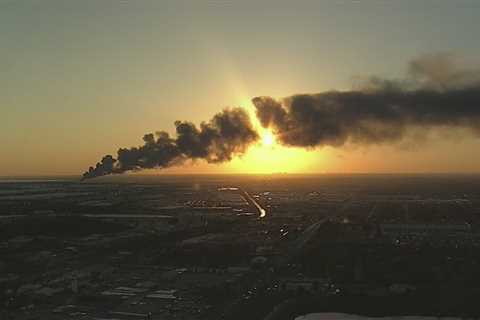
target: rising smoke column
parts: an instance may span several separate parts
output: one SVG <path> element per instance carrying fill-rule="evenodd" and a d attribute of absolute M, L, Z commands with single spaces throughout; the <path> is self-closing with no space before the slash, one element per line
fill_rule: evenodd
<path fill-rule="evenodd" d="M 130 148 L 120 148 L 117 153 L 117 159 L 110 155 L 103 156 L 102 160 L 83 174 L 83 179 L 87 179 L 110 174 L 121 173 L 132 170 L 152 168 L 164 168 L 179 164 L 188 159 L 203 159 L 211 163 L 218 163 L 231 160 L 236 155 L 243 154 L 251 144 L 258 140 L 258 134 L 254 129 L 246 112 L 240 108 L 224 109 L 213 117 L 208 123 L 203 122 L 198 129 L 192 122 L 175 121 L 176 138 L 170 137 L 168 133 L 162 131 L 155 134 L 146 134 L 143 138 L 144 142 L 142 146 Z"/>
<path fill-rule="evenodd" d="M 364 145 L 370 144 L 391 143 L 401 140 L 411 128 L 455 127 L 468 128 L 480 136 L 480 72 L 476 70 L 458 70 L 449 55 L 444 54 L 424 55 L 409 64 L 409 78 L 402 81 L 394 81 L 377 78 L 372 78 L 359 89 L 348 91 L 331 91 L 315 94 L 302 94 L 294 95 L 279 101 L 269 97 L 256 97 L 252 101 L 256 108 L 256 114 L 262 126 L 271 129 L 279 142 L 287 146 L 307 147 L 326 146 L 338 147 L 348 143 Z"/>

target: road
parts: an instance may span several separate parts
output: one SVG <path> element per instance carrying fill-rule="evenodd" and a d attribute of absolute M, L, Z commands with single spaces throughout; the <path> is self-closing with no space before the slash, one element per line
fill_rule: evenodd
<path fill-rule="evenodd" d="M 242 189 L 238 189 L 243 193 L 243 195 L 249 204 L 252 205 L 258 210 L 259 214 L 259 218 L 263 218 L 265 217 L 267 212 L 266 211 L 248 192 Z"/>

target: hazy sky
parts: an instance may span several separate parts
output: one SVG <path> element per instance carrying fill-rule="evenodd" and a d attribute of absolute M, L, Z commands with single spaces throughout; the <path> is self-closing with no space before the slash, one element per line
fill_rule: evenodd
<path fill-rule="evenodd" d="M 248 106 L 250 98 L 259 95 L 282 97 L 297 93 L 313 93 L 331 89 L 350 89 L 355 76 L 378 75 L 388 77 L 400 77 L 405 74 L 408 61 L 424 53 L 449 52 L 468 60 L 480 55 L 479 27 L 480 1 L 474 1 L 240 1 L 56 0 L 0 0 L 0 175 L 80 174 L 107 153 L 115 153 L 118 148 L 139 145 L 144 133 L 162 130 L 172 131 L 174 120 L 190 120 L 198 123 L 227 106 Z M 182 172 L 379 172 L 480 171 L 480 139 L 468 137 L 461 139 L 456 135 L 443 133 L 418 146 L 353 148 L 308 150 L 269 150 L 263 154 L 259 149 L 232 163 L 218 166 L 201 164 L 181 169 Z"/>

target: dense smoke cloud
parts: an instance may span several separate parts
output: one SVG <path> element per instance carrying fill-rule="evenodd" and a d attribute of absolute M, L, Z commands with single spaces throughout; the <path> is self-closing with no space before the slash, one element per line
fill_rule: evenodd
<path fill-rule="evenodd" d="M 399 81 L 394 81 L 377 78 L 372 78 L 358 89 L 350 91 L 331 91 L 315 94 L 297 94 L 279 101 L 269 97 L 257 97 L 252 100 L 256 108 L 256 114 L 262 126 L 271 129 L 280 143 L 289 146 L 309 147 L 324 146 L 341 146 L 346 143 L 361 144 L 369 144 L 390 143 L 401 140 L 411 127 L 431 128 L 436 127 L 458 127 L 471 129 L 478 134 L 480 133 L 480 71 L 458 69 L 449 55 L 441 54 L 423 56 L 409 63 L 409 78 Z"/>
<path fill-rule="evenodd" d="M 278 142 L 284 145 L 297 147 L 340 146 L 349 143 L 360 145 L 393 143 L 404 139 L 410 129 L 428 129 L 438 127 L 471 129 L 473 133 L 480 135 L 480 71 L 476 69 L 463 70 L 457 67 L 451 55 L 445 54 L 433 54 L 422 56 L 410 62 L 408 68 L 408 76 L 402 80 L 392 80 L 372 77 L 358 85 L 352 91 L 331 91 L 315 94 L 299 94 L 288 97 L 279 101 L 267 96 L 252 99 L 260 125 L 272 130 Z M 250 145 L 258 140 L 259 136 L 253 127 L 247 114 L 242 108 L 225 109 L 207 123 L 202 123 L 199 128 L 189 122 L 175 121 L 176 137 L 171 137 L 163 131 L 143 136 L 144 145 L 128 149 L 119 148 L 117 158 L 107 155 L 94 167 L 90 167 L 83 177 L 88 178 L 146 168 L 164 168 L 179 164 L 188 159 L 202 159 L 213 164 L 231 160 L 235 155 L 243 154 Z"/>
<path fill-rule="evenodd" d="M 127 149 L 123 148 L 118 150 L 117 158 L 107 155 L 94 167 L 90 167 L 88 171 L 83 174 L 84 179 L 96 177 L 114 173 L 122 173 L 126 171 L 150 168 L 164 168 L 181 163 L 188 159 L 203 159 L 211 163 L 217 163 L 231 160 L 233 156 L 241 154 L 247 150 L 248 146 L 258 140 L 258 134 L 254 129 L 246 112 L 242 108 L 224 109 L 216 115 L 207 123 L 202 123 L 198 129 L 193 123 L 179 121 L 175 122 L 176 130 L 176 138 L 170 137 L 168 133 L 162 131 L 155 134 L 146 134 L 143 138 L 144 142 L 142 146 Z"/>

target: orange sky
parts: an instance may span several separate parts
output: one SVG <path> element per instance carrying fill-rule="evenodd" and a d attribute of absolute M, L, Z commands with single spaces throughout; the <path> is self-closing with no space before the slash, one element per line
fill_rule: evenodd
<path fill-rule="evenodd" d="M 0 176 L 19 175 L 80 174 L 106 154 L 115 154 L 118 148 L 140 145 L 143 134 L 160 130 L 173 131 L 174 120 L 189 120 L 199 124 L 227 106 L 241 106 L 251 110 L 250 98 L 265 94 L 278 98 L 297 93 L 314 93 L 332 89 L 343 90 L 351 88 L 354 77 L 373 75 L 397 78 L 404 76 L 406 61 L 423 53 L 445 51 L 467 56 L 479 56 L 478 27 L 480 8 L 475 1 L 439 2 L 433 7 L 423 4 L 383 2 L 326 2 L 297 4 L 293 2 L 276 3 L 250 1 L 202 4 L 192 1 L 151 2 L 147 1 L 43 1 L 28 0 L 0 3 L 0 71 Z M 386 146 L 326 148 L 312 150 L 288 149 L 275 144 L 254 146 L 244 157 L 223 165 L 208 165 L 201 162 L 181 168 L 173 168 L 166 171 L 179 173 L 364 172 L 480 172 L 479 140 L 468 135 L 453 136 L 444 132 L 417 146 Z"/>

